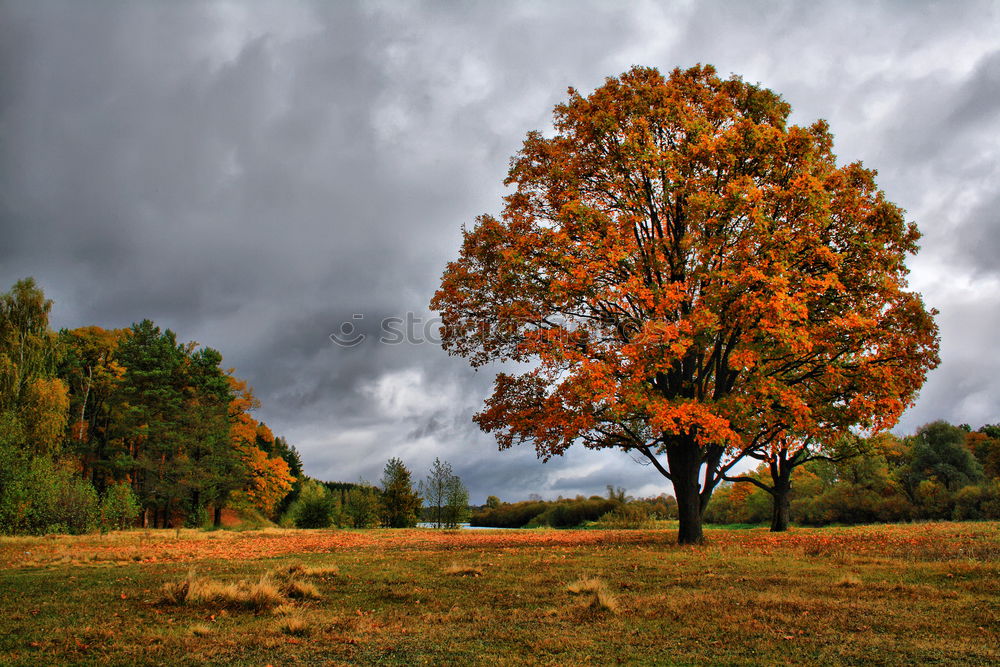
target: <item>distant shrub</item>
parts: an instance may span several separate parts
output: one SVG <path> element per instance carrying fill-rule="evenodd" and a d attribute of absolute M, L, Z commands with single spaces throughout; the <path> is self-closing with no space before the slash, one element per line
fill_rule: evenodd
<path fill-rule="evenodd" d="M 953 519 L 958 520 L 993 520 L 1000 519 L 1000 488 L 996 484 L 967 485 L 957 491 L 954 497 Z"/>
<path fill-rule="evenodd" d="M 589 499 L 583 500 L 569 500 L 559 501 L 550 505 L 543 514 L 536 516 L 528 525 L 545 525 L 556 528 L 569 528 L 579 526 L 588 521 L 595 521 L 604 515 L 620 507 L 621 501 L 602 498 L 598 500 Z"/>
<path fill-rule="evenodd" d="M 613 510 L 601 516 L 598 522 L 601 527 L 615 529 L 641 529 L 651 527 L 654 522 L 647 507 L 637 503 L 629 503 Z"/>
<path fill-rule="evenodd" d="M 80 534 L 95 531 L 100 525 L 100 504 L 97 492 L 89 481 L 81 478 L 71 471 L 64 469 L 58 475 L 58 489 L 56 511 L 56 522 L 62 524 L 71 534 Z"/>
<path fill-rule="evenodd" d="M 359 486 L 348 491 L 342 514 L 348 525 L 354 528 L 364 528 L 375 527 L 379 525 L 379 513 L 380 505 L 378 492 L 375 488 L 366 486 Z"/>
<path fill-rule="evenodd" d="M 212 517 L 207 508 L 203 506 L 193 508 L 185 514 L 183 525 L 187 528 L 200 528 L 212 526 Z"/>
<path fill-rule="evenodd" d="M 621 505 L 620 501 L 601 497 L 594 497 L 587 499 L 581 497 L 577 499 L 552 501 L 527 501 L 484 508 L 472 515 L 469 523 L 474 526 L 513 528 L 547 526 L 557 528 L 568 528 L 578 526 L 588 521 L 594 521 Z"/>
<path fill-rule="evenodd" d="M 100 504 L 100 522 L 102 530 L 123 530 L 134 524 L 141 510 L 140 505 L 130 485 L 123 482 L 113 484 L 107 487 L 104 496 Z"/>
<path fill-rule="evenodd" d="M 985 493 L 980 505 L 983 519 L 992 520 L 1000 520 L 1000 485 L 994 483 L 985 487 Z"/>
<path fill-rule="evenodd" d="M 548 503 L 541 501 L 524 501 L 516 503 L 504 503 L 496 507 L 488 507 L 472 514 L 470 518 L 470 525 L 474 526 L 506 528 L 520 528 L 526 526 L 529 522 L 548 508 Z"/>
<path fill-rule="evenodd" d="M 312 480 L 306 480 L 303 484 L 298 498 L 290 506 L 287 514 L 294 526 L 298 528 L 325 528 L 332 525 L 336 508 L 335 500 L 331 492 L 324 486 Z"/>
<path fill-rule="evenodd" d="M 981 510 L 981 505 L 986 495 L 986 491 L 983 487 L 970 485 L 963 487 L 956 492 L 954 498 L 953 518 L 956 520 L 975 520 L 983 518 L 983 514 Z"/>
<path fill-rule="evenodd" d="M 921 518 L 932 519 L 950 519 L 954 510 L 954 500 L 952 494 L 945 485 L 935 480 L 927 479 L 920 482 L 917 486 L 915 494 L 917 503 Z"/>

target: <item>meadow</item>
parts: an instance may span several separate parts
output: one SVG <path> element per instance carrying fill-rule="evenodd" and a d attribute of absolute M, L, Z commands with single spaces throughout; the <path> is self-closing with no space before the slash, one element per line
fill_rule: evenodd
<path fill-rule="evenodd" d="M 393 664 L 734 664 L 759 663 L 846 664 L 1000 664 L 1000 523 L 972 522 L 802 529 L 774 535 L 762 529 L 707 529 L 704 546 L 676 547 L 676 530 L 394 530 L 124 531 L 103 535 L 0 538 L 0 664 L 236 664 L 240 665 Z"/>

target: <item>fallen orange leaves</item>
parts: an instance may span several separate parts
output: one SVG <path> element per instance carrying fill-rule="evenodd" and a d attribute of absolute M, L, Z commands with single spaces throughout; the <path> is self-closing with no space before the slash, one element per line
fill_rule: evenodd
<path fill-rule="evenodd" d="M 176 540 L 172 531 L 120 533 L 111 541 L 95 536 L 65 537 L 31 545 L 30 555 L 18 541 L 33 538 L 10 538 L 0 544 L 0 567 L 59 565 L 92 565 L 104 562 L 159 563 L 275 557 L 308 553 L 333 553 L 369 547 L 385 550 L 468 551 L 543 549 L 552 558 L 566 558 L 577 547 L 601 547 L 644 546 L 659 549 L 674 549 L 675 530 L 471 530 L 448 533 L 426 529 L 388 530 L 337 530 L 309 531 L 277 530 L 201 533 L 193 530 Z M 1000 553 L 1000 542 L 993 533 L 975 532 L 963 523 L 940 523 L 921 526 L 918 533 L 912 525 L 812 529 L 799 527 L 785 533 L 769 533 L 766 529 L 736 530 L 707 529 L 705 546 L 683 547 L 694 551 L 721 548 L 768 554 L 792 550 L 818 556 L 839 553 L 874 556 L 919 556 L 931 558 L 957 553 L 970 556 Z M 71 563 L 61 559 L 68 551 L 75 555 Z"/>

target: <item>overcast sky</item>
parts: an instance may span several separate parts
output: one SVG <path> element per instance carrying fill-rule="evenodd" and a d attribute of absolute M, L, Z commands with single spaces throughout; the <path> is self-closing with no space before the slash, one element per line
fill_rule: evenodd
<path fill-rule="evenodd" d="M 379 344 L 380 321 L 387 317 L 430 317 L 426 307 L 447 261 L 456 257 L 462 224 L 499 209 L 507 163 L 529 130 L 546 128 L 568 85 L 587 92 L 636 63 L 668 70 L 706 62 L 780 92 L 793 107 L 793 120 L 803 125 L 825 117 L 836 137 L 835 153 L 879 170 L 879 184 L 923 231 L 922 252 L 910 262 L 913 285 L 939 313 L 943 360 L 896 431 L 904 433 L 936 418 L 977 425 L 1000 422 L 1000 233 L 1000 5 L 996 2 L 431 2 L 139 2 L 26 0 L 0 3 L 0 291 L 30 274 L 54 301 L 53 327 L 123 327 L 145 318 L 220 351 L 263 401 L 258 416 L 300 449 L 309 475 L 328 480 L 377 480 L 388 457 L 399 456 L 421 478 L 435 456 L 450 461 L 471 489 L 472 500 L 601 493 L 609 483 L 646 496 L 670 490 L 664 479 L 621 453 L 579 450 L 542 465 L 529 447 L 503 452 L 469 421 L 490 388 L 495 368 L 474 371 L 433 344 Z M 338 347 L 329 338 L 347 322 L 368 338 L 352 348 Z"/>

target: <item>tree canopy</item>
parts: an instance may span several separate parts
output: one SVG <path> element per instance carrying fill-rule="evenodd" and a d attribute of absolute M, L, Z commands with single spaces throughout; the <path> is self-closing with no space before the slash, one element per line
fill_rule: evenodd
<path fill-rule="evenodd" d="M 831 132 L 823 120 L 804 128 L 786 123 L 791 109 L 776 93 L 734 77 L 722 80 L 709 65 L 663 74 L 652 68 L 636 67 L 585 96 L 570 88 L 568 101 L 555 107 L 553 136 L 531 131 L 513 160 L 505 183 L 513 188 L 499 217 L 484 215 L 465 233 L 459 257 L 448 265 L 431 305 L 442 314 L 443 347 L 478 366 L 493 361 L 528 362 L 528 370 L 501 372 L 477 422 L 497 437 L 501 448 L 531 441 L 543 460 L 562 453 L 576 441 L 593 448 L 620 448 L 643 456 L 673 483 L 678 502 L 681 542 L 701 541 L 701 517 L 715 486 L 742 456 L 788 440 L 834 442 L 855 427 L 874 431 L 893 425 L 937 362 L 937 328 L 918 294 L 907 289 L 905 257 L 916 251 L 919 232 L 875 185 L 875 172 L 857 163 L 837 166 Z"/>

